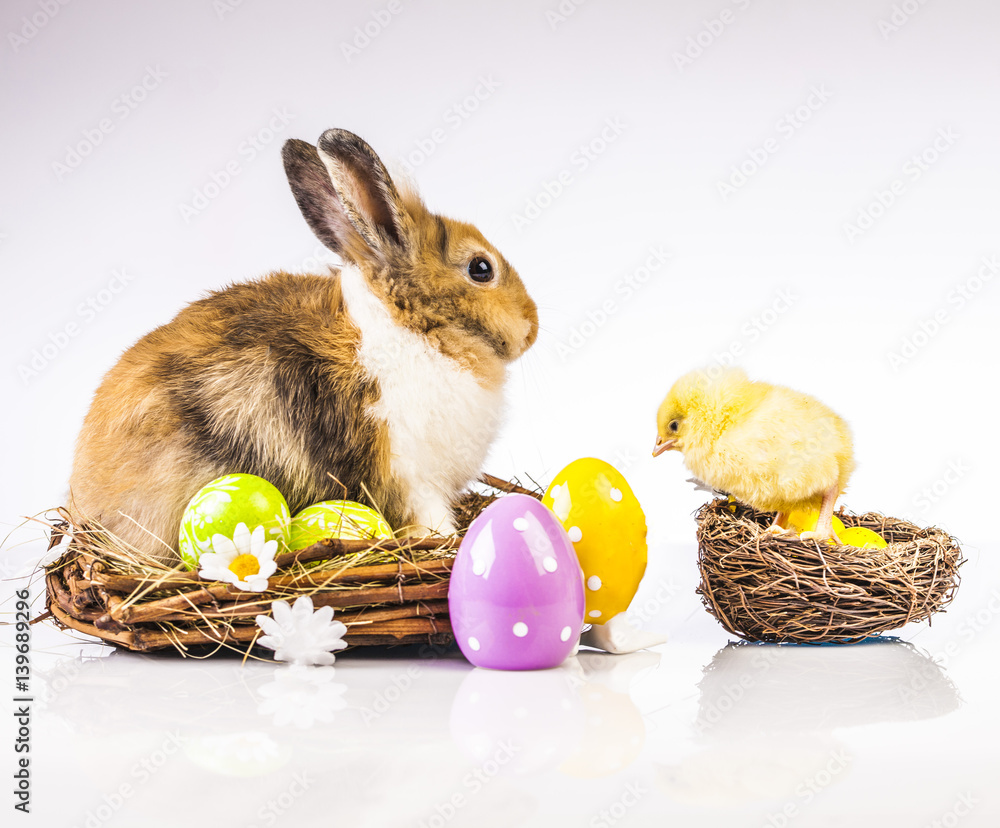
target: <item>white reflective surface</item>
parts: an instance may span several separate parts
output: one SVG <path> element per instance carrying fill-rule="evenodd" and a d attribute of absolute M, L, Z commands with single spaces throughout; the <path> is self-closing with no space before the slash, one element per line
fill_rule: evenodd
<path fill-rule="evenodd" d="M 534 672 L 500 672 L 473 668 L 456 652 L 418 648 L 342 653 L 334 668 L 301 669 L 226 656 L 202 660 L 121 653 L 42 624 L 33 629 L 33 824 L 59 826 L 134 825 L 498 825 L 665 825 L 734 826 L 933 825 L 994 826 L 1000 811 L 996 678 L 998 548 L 970 551 L 963 584 L 950 611 L 928 625 L 904 628 L 898 636 L 855 646 L 796 647 L 730 643 L 694 596 L 693 547 L 652 549 L 650 572 L 634 605 L 649 630 L 666 631 L 671 641 L 653 650 L 618 656 L 584 650 L 557 669 Z"/>

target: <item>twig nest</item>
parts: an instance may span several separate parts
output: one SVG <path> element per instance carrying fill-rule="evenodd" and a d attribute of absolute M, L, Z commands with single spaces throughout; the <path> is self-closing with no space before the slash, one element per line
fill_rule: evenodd
<path fill-rule="evenodd" d="M 766 531 L 774 516 L 722 498 L 704 505 L 697 513 L 700 579 L 699 592 L 708 611 L 731 633 L 747 640 L 798 643 L 844 643 L 860 641 L 913 622 L 924 621 L 951 602 L 960 581 L 958 569 L 964 562 L 957 540 L 938 528 L 923 529 L 906 521 L 873 513 L 839 515 L 847 527 L 862 526 L 877 532 L 889 544 L 884 548 L 860 548 L 802 540 L 795 535 L 772 535 Z"/>
<path fill-rule="evenodd" d="M 60 519 L 53 523 L 51 550 L 68 538 L 45 571 L 47 609 L 58 625 L 91 635 L 123 648 L 139 652 L 174 649 L 181 653 L 232 650 L 248 654 L 261 638 L 256 616 L 272 613 L 274 600 L 293 602 L 308 595 L 314 607 L 334 607 L 337 620 L 347 628 L 342 639 L 351 647 L 426 643 L 445 647 L 453 641 L 447 601 L 450 575 L 461 536 L 472 521 L 491 503 L 504 493 L 518 492 L 540 497 L 539 493 L 486 474 L 481 480 L 487 490 L 467 492 L 453 508 L 460 533 L 451 537 L 380 539 L 325 538 L 304 548 L 274 555 L 274 570 L 263 580 L 264 591 L 247 590 L 232 582 L 206 579 L 180 565 L 172 566 L 144 555 L 100 525 L 88 523 L 66 509 L 59 510 Z"/>

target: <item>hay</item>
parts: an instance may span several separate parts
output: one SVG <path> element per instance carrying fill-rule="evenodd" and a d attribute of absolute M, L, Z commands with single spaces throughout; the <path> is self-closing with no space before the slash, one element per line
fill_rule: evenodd
<path fill-rule="evenodd" d="M 774 516 L 722 498 L 704 505 L 697 514 L 700 580 L 698 591 L 706 608 L 731 633 L 749 641 L 808 643 L 857 642 L 910 623 L 927 620 L 950 603 L 959 584 L 959 567 L 964 563 L 958 541 L 938 528 L 923 529 L 909 522 L 872 513 L 862 515 L 838 514 L 846 526 L 863 526 L 880 534 L 889 543 L 885 549 L 863 549 L 801 540 L 795 535 L 776 536 L 765 532 Z"/>
<path fill-rule="evenodd" d="M 488 475 L 482 479 L 487 491 L 466 493 L 454 509 L 460 533 L 452 537 L 407 538 L 377 541 L 328 539 L 301 550 L 276 555 L 277 571 L 262 594 L 244 591 L 228 584 L 200 579 L 197 573 L 150 558 L 99 526 L 79 522 L 69 510 L 59 510 L 60 519 L 51 525 L 50 549 L 69 539 L 58 560 L 46 568 L 47 608 L 57 623 L 129 650 L 144 652 L 172 648 L 183 654 L 196 654 L 207 648 L 248 653 L 260 633 L 255 621 L 257 614 L 270 614 L 271 601 L 310 595 L 315 607 L 331 605 L 347 628 L 345 639 L 350 647 L 423 643 L 446 645 L 453 640 L 447 607 L 448 579 L 462 535 L 474 518 L 503 492 L 538 493 Z M 306 563 L 323 562 L 307 568 Z"/>

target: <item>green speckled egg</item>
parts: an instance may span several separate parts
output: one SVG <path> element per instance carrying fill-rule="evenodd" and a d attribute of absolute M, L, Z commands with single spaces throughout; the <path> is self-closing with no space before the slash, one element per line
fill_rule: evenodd
<path fill-rule="evenodd" d="M 380 514 L 371 508 L 356 502 L 341 500 L 331 500 L 311 505 L 298 513 L 292 519 L 289 543 L 289 548 L 293 550 L 304 548 L 326 538 L 359 539 L 393 538 L 393 530 Z"/>
<path fill-rule="evenodd" d="M 211 550 L 212 535 L 219 534 L 232 538 L 238 524 L 244 523 L 251 532 L 259 525 L 265 526 L 267 539 L 279 541 L 279 553 L 287 544 L 291 519 L 288 505 L 283 495 L 268 480 L 249 474 L 228 474 L 213 480 L 197 492 L 185 508 L 180 527 L 179 548 L 182 561 L 189 569 L 197 569 L 200 555 Z"/>

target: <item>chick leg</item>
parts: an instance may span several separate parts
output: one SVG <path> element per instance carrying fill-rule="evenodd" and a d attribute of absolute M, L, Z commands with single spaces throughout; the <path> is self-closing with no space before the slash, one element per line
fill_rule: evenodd
<path fill-rule="evenodd" d="M 823 499 L 815 530 L 800 533 L 800 538 L 804 540 L 812 539 L 822 541 L 833 539 L 840 543 L 840 540 L 833 531 L 832 520 L 835 502 L 839 494 L 839 486 L 835 485 L 824 492 Z"/>
<path fill-rule="evenodd" d="M 779 535 L 788 533 L 791 531 L 788 527 L 789 512 L 778 512 L 775 517 L 774 521 L 766 531 L 770 534 Z"/>

